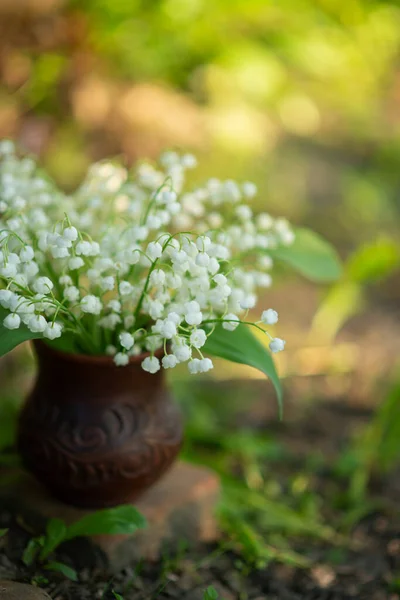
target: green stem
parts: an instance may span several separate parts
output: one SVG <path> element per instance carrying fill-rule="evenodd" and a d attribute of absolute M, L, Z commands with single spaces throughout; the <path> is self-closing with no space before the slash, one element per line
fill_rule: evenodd
<path fill-rule="evenodd" d="M 233 323 L 249 325 L 256 328 L 257 329 L 268 336 L 271 339 L 273 339 L 271 335 L 264 329 L 258 325 L 256 323 L 252 322 L 230 319 L 209 319 L 204 321 L 203 320 L 202 324 L 214 323 L 218 323 L 229 322 Z"/>
<path fill-rule="evenodd" d="M 151 198 L 150 199 L 148 206 L 143 216 L 140 221 L 140 224 L 143 225 L 145 224 L 150 211 L 154 204 L 159 193 L 168 183 L 172 184 L 172 181 L 171 177 L 167 177 L 165 180 L 153 194 Z M 170 186 L 172 190 L 172 185 Z"/>
<path fill-rule="evenodd" d="M 157 263 L 158 259 L 155 259 L 150 268 L 147 276 L 145 284 L 140 297 L 134 315 L 135 321 L 136 323 L 139 314 L 149 285 L 151 273 L 152 273 Z"/>

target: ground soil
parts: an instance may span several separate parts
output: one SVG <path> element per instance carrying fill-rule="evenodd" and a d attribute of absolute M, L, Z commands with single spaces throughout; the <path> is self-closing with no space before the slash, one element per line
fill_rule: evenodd
<path fill-rule="evenodd" d="M 240 557 L 231 551 L 225 551 L 217 544 L 185 550 L 177 556 L 164 556 L 158 563 L 133 565 L 112 578 L 98 560 L 86 554 L 86 546 L 77 540 L 72 547 L 62 548 L 57 558 L 75 566 L 79 573 L 79 583 L 72 582 L 59 575 L 24 567 L 21 561 L 22 552 L 30 536 L 17 516 L 5 510 L 0 512 L 0 527 L 9 527 L 9 534 L 1 539 L 0 562 L 0 578 L 9 578 L 24 582 L 35 580 L 56 600 L 115 600 L 112 589 L 126 600 L 174 599 L 181 600 L 202 600 L 205 588 L 211 584 L 219 593 L 221 599 L 266 600 L 395 600 L 400 598 L 400 524 L 392 509 L 399 498 L 398 478 L 392 475 L 388 481 L 377 481 L 373 492 L 391 508 L 379 511 L 373 510 L 354 526 L 350 534 L 349 546 L 345 549 L 318 542 L 296 542 L 294 549 L 313 560 L 313 566 L 307 569 L 273 563 L 262 569 L 246 569 L 241 562 Z M 341 446 L 352 431 L 370 418 L 368 411 L 360 407 L 351 407 L 337 399 L 333 402 L 316 404 L 300 419 L 292 418 L 296 411 L 294 407 L 285 423 L 280 426 L 277 436 L 297 453 L 300 462 L 309 452 L 317 447 L 328 456 Z M 330 473 L 323 470 L 317 474 L 317 488 L 328 489 Z M 254 424 L 259 427 L 262 420 L 258 414 Z M 47 583 L 40 579 L 43 575 L 48 579 Z"/>
<path fill-rule="evenodd" d="M 119 591 L 125 600 L 171 599 L 184 600 L 202 600 L 205 588 L 212 584 L 220 594 L 221 599 L 230 600 L 241 598 L 252 600 L 345 600 L 349 599 L 372 600 L 395 600 L 400 597 L 396 592 L 393 582 L 400 568 L 400 528 L 395 526 L 384 516 L 375 513 L 362 521 L 354 531 L 353 538 L 363 545 L 358 550 L 335 555 L 330 546 L 316 545 L 297 549 L 316 561 L 312 569 L 302 569 L 280 564 L 272 564 L 264 569 L 245 572 L 238 565 L 239 557 L 231 552 L 220 554 L 217 546 L 207 546 L 188 551 L 176 561 L 169 562 L 164 559 L 154 564 L 135 565 L 112 577 L 100 568 L 79 570 L 79 584 L 44 571 L 25 569 L 20 561 L 20 553 L 29 538 L 15 523 L 11 526 L 10 540 L 0 556 L 0 577 L 26 582 L 38 579 L 38 584 L 48 591 L 53 600 L 73 600 L 116 599 L 111 590 Z M 73 563 L 73 556 L 65 556 L 65 551 L 59 556 Z M 2 514 L 2 520 L 10 522 L 10 515 Z M 40 577 L 46 577 L 50 582 L 40 581 Z"/>

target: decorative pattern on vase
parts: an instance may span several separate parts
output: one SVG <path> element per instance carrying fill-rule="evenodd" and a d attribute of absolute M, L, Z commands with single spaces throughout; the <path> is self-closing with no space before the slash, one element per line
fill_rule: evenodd
<path fill-rule="evenodd" d="M 69 485 L 75 488 L 85 488 L 124 479 L 134 480 L 140 478 L 154 479 L 155 474 L 159 474 L 173 461 L 180 446 L 182 433 L 181 428 L 177 427 L 178 411 L 167 397 L 149 405 L 117 404 L 99 411 L 93 411 L 93 407 L 68 407 L 68 411 L 62 411 L 60 406 L 51 404 L 45 399 L 38 397 L 30 400 L 21 416 L 20 428 L 22 443 L 21 450 L 30 468 L 40 476 L 53 476 L 58 473 L 58 477 L 66 478 Z M 88 412 L 93 419 L 75 419 L 70 415 L 76 412 Z"/>

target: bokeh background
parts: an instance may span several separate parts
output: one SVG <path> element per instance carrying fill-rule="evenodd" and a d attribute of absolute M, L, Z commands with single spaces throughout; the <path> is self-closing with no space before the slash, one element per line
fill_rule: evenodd
<path fill-rule="evenodd" d="M 400 285 L 395 273 L 399 264 L 400 42 L 400 7 L 394 2 L 355 0 L 285 0 L 278 2 L 263 0 L 160 0 L 156 1 L 124 0 L 0 0 L 0 137 L 16 138 L 22 146 L 40 155 L 42 161 L 59 183 L 69 190 L 79 182 L 91 161 L 114 155 L 129 164 L 142 157 L 155 157 L 165 146 L 194 151 L 199 157 L 198 179 L 212 175 L 252 179 L 260 186 L 259 207 L 314 228 L 333 243 L 348 264 L 345 280 L 332 291 L 314 289 L 296 280 L 286 289 L 277 292 L 276 304 L 282 315 L 282 332 L 290 341 L 282 372 L 316 373 L 334 363 L 345 372 L 370 359 L 367 377 L 384 373 L 396 354 L 393 345 L 396 335 L 388 313 L 396 312 L 400 299 Z M 363 309 L 367 295 L 381 314 L 366 320 L 354 336 L 360 347 L 348 345 L 331 357 L 303 349 L 308 346 L 328 346 L 349 318 Z M 311 325 L 320 299 L 328 294 L 329 298 Z M 270 305 L 275 299 L 275 292 L 267 297 Z M 301 352 L 289 360 L 295 347 Z"/>
<path fill-rule="evenodd" d="M 287 340 L 287 351 L 277 358 L 286 389 L 286 423 L 295 422 L 305 412 L 307 425 L 295 426 L 285 438 L 285 425 L 278 426 L 273 394 L 268 384 L 252 369 L 220 363 L 210 376 L 190 388 L 188 410 L 188 456 L 195 460 L 208 461 L 223 472 L 237 459 L 248 489 L 258 489 L 269 481 L 259 463 L 281 455 L 277 449 L 288 446 L 295 452 L 328 454 L 351 426 L 347 440 L 371 421 L 370 410 L 390 405 L 389 415 L 374 425 L 374 456 L 364 450 L 370 442 L 347 451 L 340 468 L 349 478 L 352 497 L 346 496 L 345 506 L 360 507 L 372 462 L 380 468 L 384 460 L 379 449 L 395 413 L 398 417 L 400 326 L 400 7 L 396 1 L 367 0 L 96 0 L 0 0 L 0 137 L 10 137 L 37 155 L 64 189 L 74 189 L 91 161 L 117 155 L 127 165 L 142 157 L 154 158 L 165 147 L 194 151 L 200 162 L 194 178 L 214 176 L 254 180 L 259 187 L 258 208 L 314 229 L 335 245 L 344 261 L 344 278 L 332 286 L 319 287 L 283 272 L 261 303 L 278 309 L 282 320 L 276 333 Z M 304 516 L 308 509 L 315 521 L 321 504 L 303 507 L 311 479 L 305 464 L 290 480 L 294 486 L 285 502 Z M 7 365 L 19 394 L 29 384 L 31 372 Z M 392 445 L 383 449 L 390 464 L 399 453 L 399 431 L 392 432 Z M 174 380 L 178 397 L 187 397 L 183 371 Z M 341 414 L 323 408 L 327 402 L 342 406 Z M 271 485 L 268 492 L 273 500 L 284 492 Z M 278 427 L 283 436 L 277 441 L 272 432 Z M 331 430 L 336 429 L 335 442 L 328 441 Z M 232 388 L 232 378 L 242 380 Z M 237 432 L 238 420 L 245 429 Z"/>

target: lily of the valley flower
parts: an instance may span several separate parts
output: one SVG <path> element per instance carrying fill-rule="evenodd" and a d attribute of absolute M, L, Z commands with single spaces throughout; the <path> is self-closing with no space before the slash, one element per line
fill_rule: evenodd
<path fill-rule="evenodd" d="M 213 362 L 202 354 L 208 338 L 218 324 L 231 333 L 244 323 L 262 330 L 269 336 L 269 349 L 274 353 L 284 350 L 285 341 L 272 336 L 263 327 L 277 324 L 278 314 L 272 307 L 263 311 L 260 320 L 252 322 L 247 314 L 256 307 L 258 289 L 271 287 L 273 262 L 268 249 L 293 243 L 294 235 L 286 219 L 275 219 L 266 213 L 255 215 L 250 203 L 258 191 L 254 183 L 212 179 L 196 189 L 185 189 L 185 173 L 196 166 L 193 155 L 168 152 L 161 156 L 159 167 L 143 162 L 132 176 L 122 166 L 104 163 L 92 165 L 85 179 L 73 195 L 66 195 L 40 174 L 33 159 L 19 156 L 11 142 L 1 142 L 0 148 L 0 306 L 7 311 L 2 325 L 12 331 L 25 326 L 33 333 L 50 341 L 60 337 L 67 331 L 75 335 L 81 352 L 112 355 L 117 366 L 126 366 L 133 357 L 145 352 L 151 353 L 142 362 L 143 369 L 151 374 L 186 362 L 190 373 L 204 373 L 213 368 Z"/>

